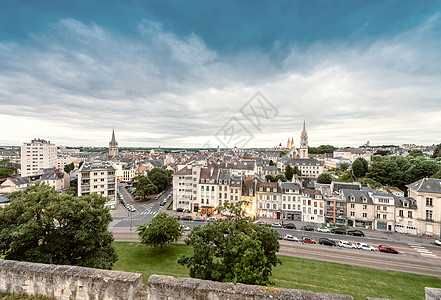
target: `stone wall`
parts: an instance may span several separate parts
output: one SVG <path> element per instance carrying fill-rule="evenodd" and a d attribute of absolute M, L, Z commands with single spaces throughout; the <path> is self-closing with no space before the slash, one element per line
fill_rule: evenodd
<path fill-rule="evenodd" d="M 323 300 L 327 299 L 342 300 L 353 300 L 353 296 L 323 293 L 316 293 L 309 291 L 239 284 L 224 283 L 187 278 L 176 278 L 168 276 L 151 275 L 147 284 L 142 284 L 142 274 L 70 266 L 42 264 L 4 260 L 0 260 L 0 291 L 9 292 L 46 295 L 55 297 L 57 299 L 97 299 L 101 300 L 112 299 L 135 300 L 178 300 L 182 299 L 195 300 L 265 300 L 274 299 L 297 300 Z"/>

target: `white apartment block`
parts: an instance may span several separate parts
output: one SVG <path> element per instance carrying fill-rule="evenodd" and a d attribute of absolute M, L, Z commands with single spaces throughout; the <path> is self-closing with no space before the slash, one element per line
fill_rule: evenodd
<path fill-rule="evenodd" d="M 29 143 L 24 143 L 21 147 L 21 177 L 37 174 L 40 170 L 50 168 L 57 168 L 57 150 L 55 145 L 43 139 L 34 139 Z"/>
<path fill-rule="evenodd" d="M 277 163 L 278 169 L 283 173 L 285 172 L 287 164 L 293 167 L 298 167 L 301 172 L 302 176 L 307 177 L 313 178 L 317 178 L 324 170 L 323 162 L 319 161 L 315 159 L 291 159 L 283 157 Z"/>
<path fill-rule="evenodd" d="M 78 175 L 78 196 L 94 193 L 100 194 L 108 198 L 108 200 L 105 205 L 113 210 L 116 206 L 117 195 L 116 191 L 117 189 L 116 170 L 110 163 L 103 161 L 93 161 L 91 162 L 85 162 L 79 170 Z"/>
<path fill-rule="evenodd" d="M 395 199 L 392 194 L 380 193 L 372 193 L 370 195 L 372 199 L 374 207 L 374 229 L 379 230 L 390 231 L 394 230 L 395 224 Z"/>

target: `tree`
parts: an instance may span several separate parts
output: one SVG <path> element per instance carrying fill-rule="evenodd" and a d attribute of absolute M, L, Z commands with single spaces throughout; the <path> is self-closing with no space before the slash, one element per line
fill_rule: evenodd
<path fill-rule="evenodd" d="M 283 182 L 286 182 L 287 180 L 285 176 L 286 175 L 279 173 L 281 174 L 277 174 L 274 179 L 276 180 L 274 181 L 278 181 L 279 179 Z"/>
<path fill-rule="evenodd" d="M 337 148 L 331 145 L 321 145 L 318 147 L 308 147 L 308 153 L 313 154 L 318 154 L 333 153 Z"/>
<path fill-rule="evenodd" d="M 112 218 L 108 209 L 103 206 L 108 199 L 98 194 L 92 194 L 85 196 L 77 197 L 67 194 L 60 194 L 53 188 L 45 184 L 38 184 L 27 188 L 26 190 L 12 193 L 7 197 L 12 201 L 9 205 L 0 209 L 0 255 L 7 259 L 52 264 L 74 265 L 95 268 L 110 269 L 117 260 L 116 252 L 112 245 L 113 236 L 107 229 Z"/>
<path fill-rule="evenodd" d="M 288 181 L 291 181 L 293 177 L 294 173 L 294 169 L 289 165 L 287 165 L 285 171 L 285 176 Z"/>
<path fill-rule="evenodd" d="M 436 161 L 432 160 L 423 159 L 421 160 L 415 160 L 413 164 L 405 173 L 406 178 L 408 183 L 411 183 L 423 178 L 428 177 L 430 177 L 435 174 L 440 170 L 441 170 L 441 167 Z"/>
<path fill-rule="evenodd" d="M 283 151 L 281 151 L 279 155 L 279 157 L 282 157 L 287 155 L 287 153 Z"/>
<path fill-rule="evenodd" d="M 275 182 L 276 180 L 274 176 L 268 174 L 268 175 L 265 176 L 266 181 L 269 182 Z"/>
<path fill-rule="evenodd" d="M 248 203 L 240 201 L 235 204 L 226 203 L 217 209 L 221 213 L 227 212 L 229 219 L 219 219 L 215 222 L 193 228 L 185 242 L 193 247 L 193 256 L 181 255 L 178 259 L 179 264 L 187 266 L 191 277 L 200 279 L 227 282 L 263 285 L 271 284 L 269 277 L 272 273 L 272 268 L 281 263 L 276 254 L 280 248 L 277 231 L 264 226 L 260 226 L 254 223 L 250 217 L 245 217 L 242 207 Z"/>
<path fill-rule="evenodd" d="M 364 158 L 360 157 L 353 162 L 352 167 L 353 174 L 357 177 L 364 177 L 368 170 L 368 163 Z"/>
<path fill-rule="evenodd" d="M 0 161 L 0 178 L 3 178 L 10 177 L 15 174 L 16 174 L 17 168 L 17 164 L 16 164 L 9 159 L 3 159 L 1 160 Z"/>
<path fill-rule="evenodd" d="M 154 168 L 148 172 L 147 176 L 150 181 L 157 187 L 159 192 L 163 191 L 164 190 L 168 187 L 169 183 L 169 175 L 166 170 L 161 169 L 157 168 Z"/>
<path fill-rule="evenodd" d="M 438 172 L 434 174 L 431 178 L 441 179 L 441 170 L 438 171 Z"/>
<path fill-rule="evenodd" d="M 302 176 L 301 170 L 297 167 L 299 166 L 294 166 L 293 171 L 294 169 L 294 174 L 296 174 L 298 176 Z"/>
<path fill-rule="evenodd" d="M 270 159 L 269 166 L 273 166 L 276 164 L 271 160 Z"/>
<path fill-rule="evenodd" d="M 391 154 L 391 151 L 387 150 L 378 150 L 372 155 L 375 155 L 386 156 Z"/>
<path fill-rule="evenodd" d="M 163 252 L 163 247 L 164 245 L 172 242 L 176 242 L 182 235 L 183 230 L 177 219 L 163 212 L 160 212 L 148 223 L 138 226 L 137 231 L 141 241 L 141 243 L 151 246 L 155 247 L 160 246 L 160 251 Z"/>
<path fill-rule="evenodd" d="M 350 176 L 349 172 L 344 172 L 337 180 L 337 181 L 342 182 L 351 182 L 353 181 L 351 175 Z"/>
<path fill-rule="evenodd" d="M 330 184 L 332 181 L 332 177 L 329 173 L 325 172 L 323 173 L 321 173 L 317 178 L 317 183 L 326 184 Z"/>
<path fill-rule="evenodd" d="M 441 144 L 438 144 L 435 149 L 431 157 L 433 159 L 438 158 L 436 157 L 441 157 Z"/>
<path fill-rule="evenodd" d="M 348 169 L 349 167 L 349 163 L 345 162 L 341 162 L 343 163 L 340 163 L 340 169 L 344 171 Z"/>
<path fill-rule="evenodd" d="M 74 165 L 73 162 L 69 164 L 68 164 L 64 167 L 64 171 L 67 173 L 69 173 L 74 169 Z"/>
<path fill-rule="evenodd" d="M 422 157 L 424 156 L 422 151 L 419 149 L 412 149 L 410 153 L 409 154 L 410 156 L 415 157 L 420 157 L 418 156 Z"/>
<path fill-rule="evenodd" d="M 158 189 L 147 177 L 142 175 L 137 175 L 139 176 L 134 177 L 134 184 L 133 184 L 136 189 L 135 193 L 136 195 L 142 197 L 144 201 L 146 197 L 150 195 L 158 193 Z"/>

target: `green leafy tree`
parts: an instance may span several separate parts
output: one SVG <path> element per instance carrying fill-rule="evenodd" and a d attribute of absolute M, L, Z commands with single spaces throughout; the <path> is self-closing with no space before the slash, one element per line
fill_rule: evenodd
<path fill-rule="evenodd" d="M 434 178 L 441 179 L 441 170 L 438 171 L 438 172 L 434 174 L 431 178 Z"/>
<path fill-rule="evenodd" d="M 173 175 L 174 171 L 172 170 L 166 170 L 167 173 L 169 177 L 169 184 L 171 184 L 173 180 Z"/>
<path fill-rule="evenodd" d="M 268 174 L 268 175 L 265 176 L 266 181 L 269 182 L 275 182 L 276 180 L 274 176 Z"/>
<path fill-rule="evenodd" d="M 296 174 L 298 176 L 302 176 L 301 170 L 297 167 L 299 166 L 294 166 L 293 171 L 294 169 L 294 174 Z"/>
<path fill-rule="evenodd" d="M 325 172 L 323 173 L 321 173 L 317 178 L 317 183 L 326 184 L 330 184 L 332 181 L 332 177 L 329 173 Z"/>
<path fill-rule="evenodd" d="M 308 153 L 313 154 L 318 154 L 333 153 L 337 148 L 331 145 L 321 145 L 318 147 L 308 147 Z"/>
<path fill-rule="evenodd" d="M 224 282 L 228 282 L 263 285 L 271 284 L 270 279 L 272 268 L 281 263 L 276 254 L 280 248 L 277 231 L 264 226 L 256 225 L 251 218 L 245 216 L 242 208 L 246 203 L 241 201 L 233 205 L 227 202 L 222 206 L 218 208 L 220 213 L 226 213 L 230 217 L 226 220 L 220 219 L 214 223 L 210 223 L 202 227 L 198 226 L 192 230 L 185 242 L 193 246 L 193 256 L 181 255 L 178 259 L 179 264 L 187 266 L 191 277 L 201 279 Z"/>
<path fill-rule="evenodd" d="M 16 164 L 9 159 L 4 159 L 0 160 L 0 178 L 3 178 L 10 177 L 16 174 L 17 170 L 17 164 Z"/>
<path fill-rule="evenodd" d="M 160 212 L 148 223 L 138 226 L 137 231 L 141 241 L 141 243 L 151 246 L 155 247 L 159 246 L 162 253 L 163 251 L 163 246 L 169 243 L 176 242 L 182 235 L 183 230 L 181 225 L 179 223 L 174 217 L 167 214 L 163 212 Z"/>
<path fill-rule="evenodd" d="M 294 169 L 289 165 L 287 165 L 285 169 L 285 176 L 288 181 L 291 181 L 293 177 L 294 173 Z"/>
<path fill-rule="evenodd" d="M 339 178 L 338 177 L 337 181 L 342 182 L 352 182 L 353 180 L 349 172 L 343 172 Z"/>
<path fill-rule="evenodd" d="M 422 157 L 424 156 L 423 153 L 420 149 L 412 149 L 410 153 L 409 154 L 410 156 L 415 157 Z"/>
<path fill-rule="evenodd" d="M 270 159 L 269 166 L 273 166 L 276 164 L 271 160 Z"/>
<path fill-rule="evenodd" d="M 278 181 L 280 179 L 282 182 L 286 182 L 287 180 L 287 179 L 284 174 L 277 174 L 274 179 L 276 180 L 274 181 Z"/>
<path fill-rule="evenodd" d="M 387 150 L 378 150 L 373 154 L 375 155 L 386 156 L 391 154 L 391 151 Z"/>
<path fill-rule="evenodd" d="M 352 167 L 353 174 L 357 177 L 364 177 L 368 170 L 368 163 L 364 158 L 360 157 L 353 162 Z"/>
<path fill-rule="evenodd" d="M 70 173 L 74 168 L 74 164 L 73 162 L 69 164 L 68 164 L 64 167 L 64 171 L 67 173 Z"/>
<path fill-rule="evenodd" d="M 280 151 L 279 157 L 282 157 L 287 155 L 287 153 L 283 151 L 281 153 Z"/>
<path fill-rule="evenodd" d="M 166 170 L 161 169 L 157 168 L 154 168 L 148 172 L 147 176 L 150 181 L 157 187 L 159 192 L 163 191 L 164 190 L 168 187 L 169 183 L 169 175 Z"/>
<path fill-rule="evenodd" d="M 438 158 L 436 157 L 441 157 L 441 144 L 438 144 L 435 149 L 431 157 L 433 159 Z"/>
<path fill-rule="evenodd" d="M 366 186 L 375 189 L 383 187 L 384 186 L 380 183 L 373 180 L 369 178 L 364 178 L 360 181 L 363 186 Z"/>
<path fill-rule="evenodd" d="M 137 175 L 139 176 L 134 177 L 134 184 L 133 184 L 136 189 L 135 192 L 136 195 L 142 197 L 144 201 L 147 196 L 152 195 L 158 193 L 158 189 L 150 180 L 150 179 L 145 176 L 141 175 Z"/>
<path fill-rule="evenodd" d="M 53 188 L 44 184 L 38 184 L 27 188 L 26 190 L 13 193 L 7 197 L 12 201 L 8 206 L 0 209 L 0 252 L 6 259 L 54 264 L 74 265 L 95 268 L 110 269 L 117 260 L 116 252 L 112 244 L 114 236 L 107 230 L 112 218 L 108 209 L 103 206 L 108 199 L 100 195 L 94 194 L 78 197 L 67 194 L 60 194 Z"/>
<path fill-rule="evenodd" d="M 408 183 L 411 183 L 423 178 L 428 177 L 430 177 L 437 173 L 441 168 L 441 166 L 434 160 L 430 160 L 424 159 L 422 160 L 415 160 L 413 164 L 405 173 L 406 178 Z"/>
<path fill-rule="evenodd" d="M 349 163 L 343 162 L 339 164 L 341 165 L 340 166 L 339 168 L 344 171 L 346 171 L 349 167 Z"/>

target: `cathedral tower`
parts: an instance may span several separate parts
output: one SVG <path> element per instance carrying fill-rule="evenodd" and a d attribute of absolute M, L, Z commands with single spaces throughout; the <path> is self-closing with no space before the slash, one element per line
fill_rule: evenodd
<path fill-rule="evenodd" d="M 114 129 L 112 131 L 112 137 L 110 142 L 109 143 L 109 155 L 110 157 L 117 156 L 118 154 L 118 143 L 117 143 L 115 138 Z"/>
<path fill-rule="evenodd" d="M 300 149 L 300 158 L 308 159 L 308 137 L 307 135 L 305 122 L 304 120 L 303 129 L 301 134 Z"/>

